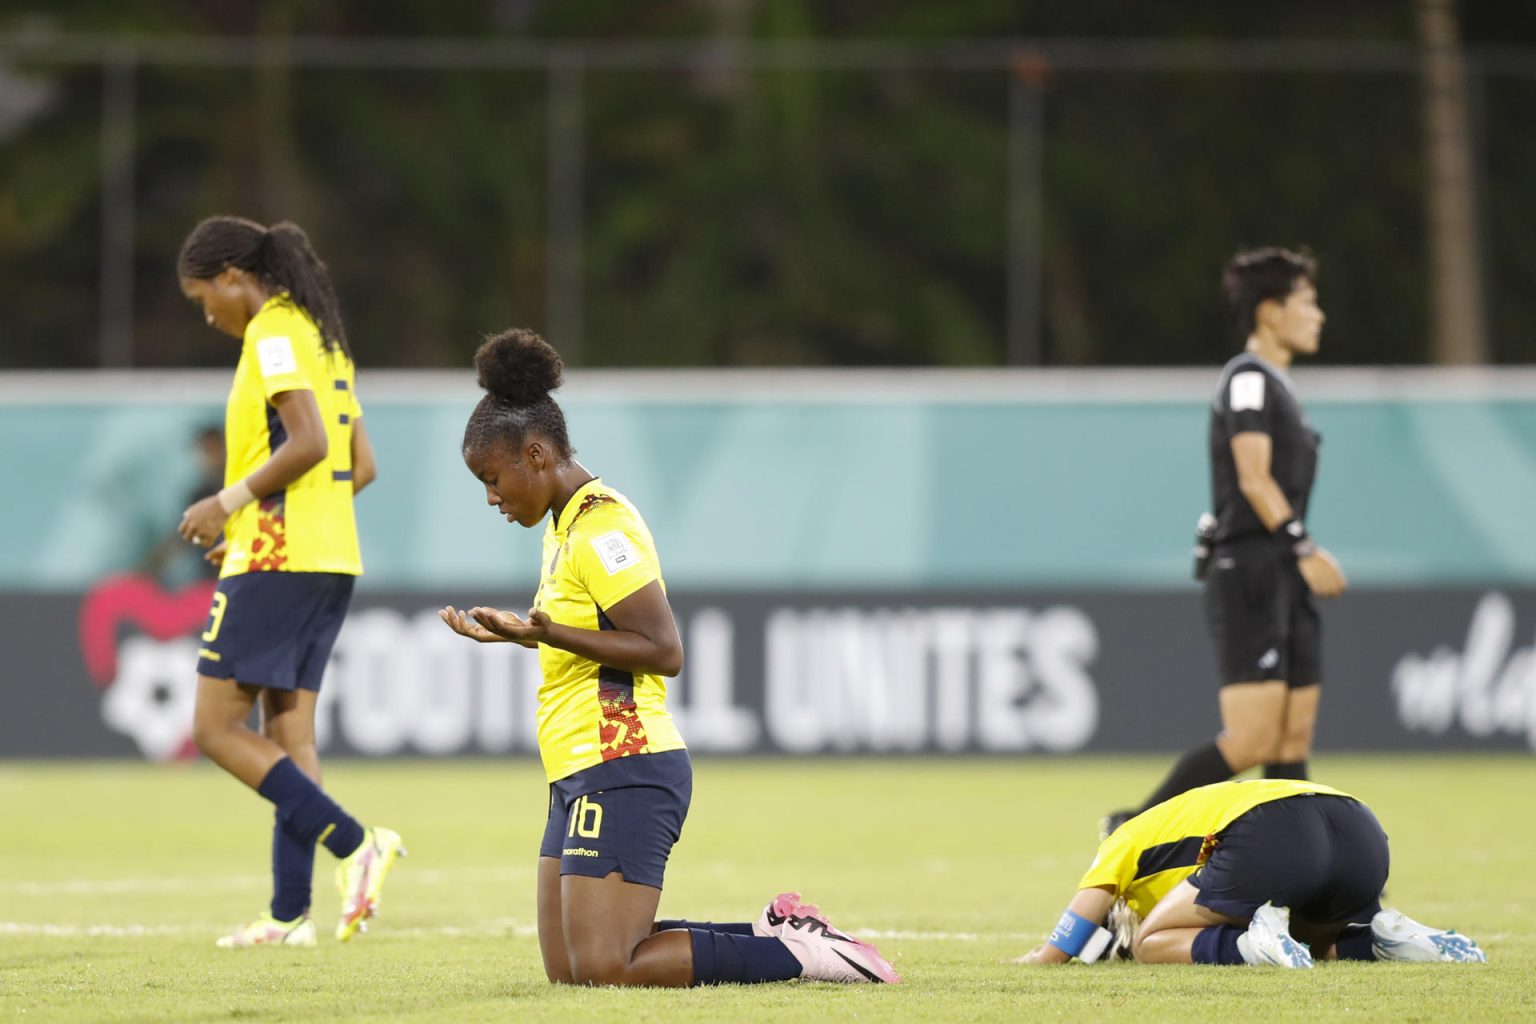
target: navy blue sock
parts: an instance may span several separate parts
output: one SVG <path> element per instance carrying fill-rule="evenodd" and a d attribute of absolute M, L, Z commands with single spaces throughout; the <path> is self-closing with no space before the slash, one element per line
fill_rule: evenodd
<path fill-rule="evenodd" d="M 1305 780 L 1309 778 L 1307 761 L 1304 759 L 1299 761 L 1270 763 L 1264 765 L 1263 777 L 1267 779 L 1282 779 Z"/>
<path fill-rule="evenodd" d="M 753 925 L 749 923 L 730 923 L 696 922 L 682 919 L 678 920 L 656 920 L 654 927 L 656 931 L 684 929 L 748 935 L 753 935 Z"/>
<path fill-rule="evenodd" d="M 270 909 L 273 917 L 281 921 L 293 921 L 309 909 L 316 844 L 313 839 L 306 839 L 299 835 L 278 816 L 274 826 L 272 855 L 273 895 Z"/>
<path fill-rule="evenodd" d="M 278 817 L 289 827 L 295 836 L 309 842 L 320 842 L 337 857 L 346 857 L 361 845 L 364 834 L 362 826 L 341 808 L 288 757 L 276 762 L 258 786 L 258 793 L 276 805 Z"/>
<path fill-rule="evenodd" d="M 798 978 L 802 970 L 800 963 L 781 940 L 705 929 L 689 929 L 693 952 L 694 986 L 727 983 L 749 984 Z"/>
<path fill-rule="evenodd" d="M 1372 961 L 1377 959 L 1373 947 L 1372 929 L 1367 925 L 1350 925 L 1336 939 L 1334 945 L 1336 955 L 1339 960 Z"/>
<path fill-rule="evenodd" d="M 1245 963 L 1237 945 L 1237 939 L 1247 929 L 1228 925 L 1221 925 L 1204 928 L 1198 933 L 1192 945 L 1192 961 L 1198 964 L 1231 965 L 1241 965 Z"/>

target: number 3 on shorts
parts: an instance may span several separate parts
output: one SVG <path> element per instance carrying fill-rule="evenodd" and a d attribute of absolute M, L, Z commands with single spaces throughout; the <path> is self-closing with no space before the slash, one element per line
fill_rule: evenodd
<path fill-rule="evenodd" d="M 227 595 L 220 590 L 214 593 L 210 614 L 210 627 L 203 632 L 201 637 L 204 642 L 210 642 L 215 640 L 219 632 L 227 605 Z"/>

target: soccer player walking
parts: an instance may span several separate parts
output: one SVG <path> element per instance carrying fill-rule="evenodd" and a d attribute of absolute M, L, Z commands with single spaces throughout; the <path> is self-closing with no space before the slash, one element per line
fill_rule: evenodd
<path fill-rule="evenodd" d="M 787 892 L 774 899 L 755 923 L 720 924 L 655 920 L 667 861 L 688 813 L 692 783 L 691 760 L 666 705 L 666 680 L 682 670 L 683 651 L 651 533 L 634 505 L 575 460 L 563 412 L 550 393 L 561 384 L 564 364 L 551 346 L 531 331 L 511 330 L 487 340 L 475 355 L 480 384 L 487 392 L 468 419 L 461 451 L 466 465 L 485 488 L 486 501 L 511 522 L 531 528 L 546 520 L 539 589 L 527 617 L 491 608 L 442 609 L 440 616 L 455 632 L 480 642 L 510 641 L 538 650 L 543 680 L 538 693 L 538 742 L 551 793 L 537 871 L 538 932 L 545 970 L 550 982 L 594 985 L 677 986 L 807 979 L 844 982 L 894 982 L 900 979 L 874 948 L 832 927 L 819 910 Z"/>
<path fill-rule="evenodd" d="M 193 740 L 205 756 L 277 806 L 272 847 L 273 895 L 268 913 L 217 942 L 222 947 L 316 944 L 309 912 L 316 842 L 336 856 L 343 908 L 335 936 L 348 941 L 375 911 L 385 877 L 403 849 L 395 831 L 359 825 L 321 789 L 314 716 L 323 673 L 362 569 L 353 508 L 354 494 L 375 477 L 375 463 L 355 391 L 355 371 L 329 274 L 302 230 L 292 223 L 265 225 L 222 215 L 201 222 L 184 241 L 177 264 L 182 292 L 202 309 L 206 323 L 242 342 L 227 406 L 225 487 L 186 508 L 178 530 L 186 540 L 206 548 L 221 572 L 199 654 Z M 246 726 L 253 707 L 260 707 L 261 732 Z"/>
<path fill-rule="evenodd" d="M 1308 255 L 1279 248 L 1262 248 L 1238 253 L 1226 266 L 1222 281 L 1231 310 L 1247 339 L 1245 350 L 1224 365 L 1210 409 L 1209 443 L 1214 525 L 1203 519 L 1199 544 L 1207 549 L 1197 572 L 1204 577 L 1207 626 L 1214 645 L 1222 684 L 1219 696 L 1222 730 L 1214 741 L 1186 752 L 1144 805 L 1143 810 L 1194 787 L 1220 782 L 1250 767 L 1263 765 L 1265 778 L 1306 779 L 1321 691 L 1321 628 L 1313 596 L 1332 598 L 1344 591 L 1346 582 L 1337 561 L 1311 538 L 1305 524 L 1322 439 L 1309 423 L 1287 375 L 1295 356 L 1316 354 L 1325 317 L 1317 302 L 1315 261 Z M 1105 819 L 1105 833 L 1136 812 L 1122 810 Z"/>

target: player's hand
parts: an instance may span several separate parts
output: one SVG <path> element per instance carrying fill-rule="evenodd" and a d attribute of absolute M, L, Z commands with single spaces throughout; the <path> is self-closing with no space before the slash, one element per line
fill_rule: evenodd
<path fill-rule="evenodd" d="M 222 567 L 227 550 L 227 541 L 222 539 L 218 543 L 208 550 L 203 557 L 205 561 L 217 567 Z"/>
<path fill-rule="evenodd" d="M 1012 962 L 1020 964 L 1062 964 L 1068 962 L 1069 958 L 1061 951 L 1047 944 L 1041 944 L 1023 956 L 1017 958 Z"/>
<path fill-rule="evenodd" d="M 228 517 L 221 506 L 216 495 L 212 495 L 194 503 L 185 510 L 178 528 L 179 535 L 194 544 L 206 547 L 216 543 L 220 537 Z"/>
<path fill-rule="evenodd" d="M 507 638 L 490 631 L 469 617 L 468 613 L 458 610 L 452 606 L 446 606 L 439 610 L 439 618 L 457 633 L 481 643 L 507 642 Z"/>
<path fill-rule="evenodd" d="M 1297 561 L 1297 566 L 1312 593 L 1324 598 L 1336 597 L 1346 589 L 1347 582 L 1336 559 L 1323 548 L 1318 547 L 1312 553 Z"/>
<path fill-rule="evenodd" d="M 535 647 L 548 636 L 550 623 L 547 613 L 537 609 L 529 609 L 527 619 L 522 619 L 514 613 L 483 607 L 469 609 L 469 614 L 480 626 L 502 638 L 530 647 Z"/>

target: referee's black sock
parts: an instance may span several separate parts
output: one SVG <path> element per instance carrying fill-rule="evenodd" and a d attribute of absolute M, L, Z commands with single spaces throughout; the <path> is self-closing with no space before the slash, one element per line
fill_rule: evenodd
<path fill-rule="evenodd" d="M 1304 759 L 1297 761 L 1264 764 L 1263 777 L 1267 779 L 1280 779 L 1309 780 L 1308 762 Z"/>
<path fill-rule="evenodd" d="M 1142 807 L 1142 811 L 1191 789 L 1228 780 L 1235 774 L 1214 741 L 1204 746 L 1187 751 L 1179 760 L 1162 783 Z"/>

